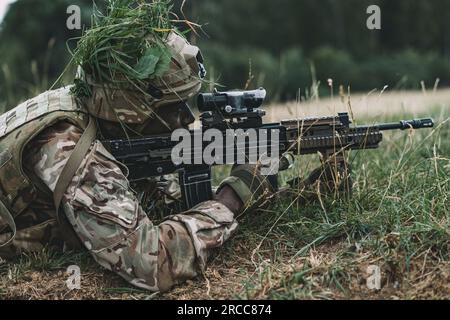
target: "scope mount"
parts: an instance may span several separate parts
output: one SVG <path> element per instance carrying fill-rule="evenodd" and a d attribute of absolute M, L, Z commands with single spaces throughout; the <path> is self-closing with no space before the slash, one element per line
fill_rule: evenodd
<path fill-rule="evenodd" d="M 201 113 L 200 118 L 203 128 L 209 128 L 228 129 L 253 127 L 262 125 L 263 121 L 262 119 L 266 114 L 265 110 L 260 109 L 266 96 L 266 91 L 263 87 L 258 89 L 250 91 L 238 91 L 220 92 L 216 90 L 210 94 L 200 94 L 198 98 L 198 106 Z"/>
<path fill-rule="evenodd" d="M 238 114 L 231 114 L 227 116 L 218 111 L 211 111 L 203 112 L 200 116 L 201 123 L 204 128 L 230 129 L 243 128 L 248 128 L 260 126 L 263 124 L 263 118 L 266 114 L 265 110 L 259 109 L 255 109 L 245 112 L 241 112 Z"/>

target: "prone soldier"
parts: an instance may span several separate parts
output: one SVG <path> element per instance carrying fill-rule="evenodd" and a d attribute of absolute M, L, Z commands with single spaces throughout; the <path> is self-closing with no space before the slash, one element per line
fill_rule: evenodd
<path fill-rule="evenodd" d="M 81 64 L 82 78 L 88 84 L 89 94 L 79 97 L 72 86 L 46 92 L 23 103 L 0 117 L 0 257 L 11 258 L 26 252 L 37 252 L 48 246 L 56 250 L 87 250 L 100 265 L 118 274 L 134 286 L 144 289 L 163 292 L 186 280 L 197 276 L 205 269 L 212 252 L 223 245 L 237 231 L 239 214 L 254 202 L 275 191 L 255 167 L 239 166 L 233 169 L 231 176 L 223 182 L 213 200 L 204 202 L 184 212 L 168 216 L 158 226 L 152 222 L 152 212 L 146 212 L 127 178 L 127 169 L 111 155 L 100 141 L 104 139 L 169 132 L 189 125 L 194 117 L 186 108 L 186 101 L 199 92 L 205 73 L 202 56 L 198 47 L 191 45 L 172 29 L 161 37 L 171 57 L 168 70 L 160 76 L 145 79 L 138 88 L 117 83 L 104 82 L 85 65 Z"/>

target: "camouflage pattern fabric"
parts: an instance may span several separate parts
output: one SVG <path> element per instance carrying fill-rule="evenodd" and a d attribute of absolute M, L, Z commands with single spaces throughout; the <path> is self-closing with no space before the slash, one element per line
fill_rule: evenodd
<path fill-rule="evenodd" d="M 126 168 L 122 167 L 98 140 L 91 148 L 77 172 L 62 200 L 62 206 L 68 220 L 86 249 L 90 251 L 95 260 L 104 267 L 115 272 L 137 287 L 153 291 L 166 291 L 175 285 L 198 275 L 205 267 L 212 250 L 223 245 L 237 228 L 237 223 L 232 212 L 222 204 L 212 201 L 201 204 L 188 212 L 170 216 L 158 225 L 154 225 L 142 208 L 126 177 Z M 47 129 L 31 142 L 28 154 L 30 158 L 26 162 L 30 169 L 53 191 L 60 174 L 70 155 L 82 133 L 81 130 L 67 122 L 61 122 Z"/>

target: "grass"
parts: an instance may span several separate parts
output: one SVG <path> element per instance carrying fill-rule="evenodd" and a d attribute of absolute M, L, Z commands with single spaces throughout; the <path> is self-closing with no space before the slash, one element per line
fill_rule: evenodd
<path fill-rule="evenodd" d="M 303 206 L 280 200 L 273 208 L 247 216 L 241 227 L 240 232 L 231 245 L 233 251 L 219 254 L 219 261 L 236 261 L 240 266 L 236 268 L 241 280 L 234 294 L 227 296 L 241 299 L 256 298 L 290 299 L 383 298 L 450 298 L 450 266 L 449 262 L 450 236 L 450 209 L 449 198 L 450 180 L 449 107 L 431 108 L 427 116 L 432 115 L 441 125 L 433 131 L 401 132 L 388 133 L 384 142 L 379 150 L 356 152 L 351 155 L 354 181 L 354 196 L 350 199 L 323 199 L 323 205 L 312 203 Z M 371 291 L 366 287 L 367 269 L 371 265 L 377 265 L 382 271 L 382 291 Z M 292 176 L 307 172 L 318 164 L 313 157 L 304 157 L 296 172 L 286 174 Z M 410 114 L 389 114 L 383 121 L 414 117 Z M 242 261 L 236 259 L 235 247 L 241 248 L 249 259 Z M 218 262 L 215 267 L 220 270 L 221 266 Z M 374 119 L 366 119 L 369 124 Z"/>
<path fill-rule="evenodd" d="M 283 247 L 285 254 L 260 255 L 259 259 L 268 258 L 274 263 L 291 265 L 292 271 L 281 279 L 278 284 L 266 293 L 265 297 L 282 299 L 287 298 L 355 297 L 355 288 L 365 277 L 364 267 L 374 264 L 382 269 L 384 288 L 376 297 L 393 290 L 404 298 L 426 295 L 437 298 L 439 294 L 433 292 L 441 287 L 444 294 L 441 298 L 449 297 L 450 204 L 449 200 L 450 180 L 449 110 L 436 112 L 443 124 L 433 132 L 397 133 L 389 134 L 380 150 L 355 153 L 352 165 L 354 169 L 354 195 L 350 200 L 324 199 L 323 205 L 313 203 L 302 207 L 281 201 L 273 211 L 249 218 L 248 229 L 241 232 L 242 237 L 247 233 L 254 233 L 263 237 L 266 247 Z M 429 278 L 442 276 L 441 283 L 432 283 L 429 293 L 408 290 Z M 255 298 L 254 291 L 262 286 L 253 280 L 253 290 L 239 296 L 243 298 Z M 274 228 L 272 233 L 264 234 L 270 228 Z M 304 168 L 309 163 L 302 163 Z M 368 291 L 363 287 L 362 292 Z"/>
<path fill-rule="evenodd" d="M 312 204 L 305 207 L 291 207 L 282 219 L 277 222 L 272 234 L 265 236 L 266 245 L 276 247 L 282 243 L 286 246 L 285 255 L 278 253 L 280 265 L 290 265 L 290 271 L 264 296 L 274 298 L 332 298 L 383 297 L 390 298 L 396 294 L 403 298 L 416 297 L 444 298 L 449 296 L 448 280 L 449 218 L 448 196 L 449 182 L 449 152 L 448 137 L 448 123 L 430 135 L 426 132 L 417 132 L 413 138 L 404 133 L 393 133 L 388 136 L 381 150 L 357 153 L 353 161 L 355 189 L 354 197 L 349 201 L 326 199 L 324 205 Z M 376 263 L 383 271 L 383 291 L 371 292 L 364 286 L 367 266 Z M 433 112 L 443 121 L 448 118 L 448 108 Z M 260 221 L 267 221 L 266 225 L 260 226 L 259 232 L 276 223 L 268 217 L 262 217 Z M 429 284 L 426 290 L 416 292 L 410 288 Z M 248 294 L 248 288 L 242 297 L 255 297 L 255 290 Z M 389 115 L 387 121 L 404 117 Z M 287 204 L 281 204 L 280 213 Z M 441 282 L 433 281 L 442 276 Z M 256 289 L 262 286 L 254 283 Z M 309 166 L 307 161 L 302 167 Z"/>
<path fill-rule="evenodd" d="M 0 264 L 0 298 L 97 299 L 204 299 L 216 298 L 247 299 L 444 299 L 450 298 L 450 117 L 450 109 L 446 106 L 429 108 L 423 115 L 433 116 L 439 125 L 433 130 L 388 133 L 379 150 L 352 152 L 351 159 L 353 169 L 354 193 L 351 199 L 323 199 L 322 204 L 315 202 L 304 205 L 281 199 L 268 209 L 246 215 L 236 236 L 217 253 L 205 275 L 176 288 L 166 295 L 154 294 L 134 289 L 118 277 L 101 269 L 87 254 L 72 255 L 68 254 L 60 255 L 46 251 L 36 255 L 26 256 L 16 261 Z M 65 285 L 67 265 L 78 264 L 82 271 L 82 290 L 69 292 Z M 298 175 L 303 175 L 318 165 L 316 157 L 303 157 L 295 169 L 283 174 L 285 179 Z M 370 290 L 367 286 L 367 266 L 376 265 L 381 269 L 381 290 Z M 411 118 L 412 114 L 387 114 L 376 121 Z M 226 175 L 229 169 L 224 168 L 215 171 L 217 182 Z M 369 117 L 361 122 L 373 123 L 374 119 Z"/>

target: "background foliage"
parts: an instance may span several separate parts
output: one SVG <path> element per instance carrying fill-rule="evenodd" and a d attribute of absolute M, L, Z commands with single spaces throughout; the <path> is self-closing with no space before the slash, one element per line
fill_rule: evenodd
<path fill-rule="evenodd" d="M 320 88 L 325 92 L 327 78 L 333 78 L 335 85 L 351 86 L 353 91 L 367 91 L 387 85 L 392 89 L 419 89 L 423 80 L 426 87 L 433 87 L 438 77 L 441 85 L 450 85 L 450 2 L 445 0 L 423 1 L 399 0 L 276 0 L 234 0 L 218 1 L 204 0 L 186 1 L 181 14 L 182 0 L 175 0 L 175 5 L 180 16 L 203 25 L 203 31 L 190 36 L 203 50 L 210 77 L 227 88 L 266 86 L 273 100 L 293 100 L 300 88 L 304 96 L 310 95 L 310 87 L 315 80 L 322 84 Z M 66 29 L 67 7 L 72 4 L 77 4 L 82 8 L 83 24 L 89 26 L 92 0 L 18 0 L 11 7 L 0 27 L 0 105 L 11 107 L 21 100 L 49 87 L 64 68 L 70 57 L 66 48 L 66 41 L 81 34 L 78 30 L 73 31 Z M 370 31 L 366 28 L 367 6 L 378 3 L 382 11 L 382 31 Z M 63 81 L 71 82 L 70 76 Z M 103 1 L 96 1 L 101 6 Z"/>

